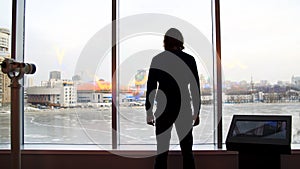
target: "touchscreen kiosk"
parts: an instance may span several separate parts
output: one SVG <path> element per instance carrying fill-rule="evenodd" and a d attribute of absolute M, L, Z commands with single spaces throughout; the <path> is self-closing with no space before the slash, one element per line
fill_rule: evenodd
<path fill-rule="evenodd" d="M 281 153 L 290 153 L 291 133 L 291 116 L 273 116 L 251 115 L 234 115 L 231 124 L 227 137 L 226 141 L 226 145 L 228 150 L 242 151 L 254 151 L 259 150 L 270 151 L 274 152 L 277 151 Z"/>
<path fill-rule="evenodd" d="M 290 154 L 291 150 L 290 143 L 291 145 L 291 116 L 274 116 L 252 115 L 234 115 L 231 123 L 229 131 L 227 136 L 226 143 L 227 150 L 235 151 L 239 151 L 239 169 L 266 169 L 264 168 L 280 169 L 281 154 Z"/>

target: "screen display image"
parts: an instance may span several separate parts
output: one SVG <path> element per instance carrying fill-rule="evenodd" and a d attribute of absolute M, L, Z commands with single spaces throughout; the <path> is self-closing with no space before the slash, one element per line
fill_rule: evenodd
<path fill-rule="evenodd" d="M 273 120 L 267 121 L 253 121 L 241 120 L 237 120 L 234 127 L 232 134 L 232 137 L 245 137 L 249 138 L 249 137 L 253 138 L 257 138 L 276 139 L 286 139 L 286 130 L 287 122 L 285 121 L 277 121 Z"/>

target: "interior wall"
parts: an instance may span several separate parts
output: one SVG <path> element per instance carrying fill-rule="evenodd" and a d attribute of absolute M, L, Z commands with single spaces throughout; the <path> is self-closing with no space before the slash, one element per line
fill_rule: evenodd
<path fill-rule="evenodd" d="M 153 169 L 154 157 L 144 158 L 129 158 L 102 151 L 103 152 L 95 151 L 52 151 L 22 151 L 22 169 L 92 169 L 128 169 L 126 168 L 135 169 Z M 195 160 L 197 169 L 238 169 L 238 155 L 236 152 L 218 151 L 195 151 Z M 299 169 L 300 163 L 300 151 L 293 151 L 292 155 L 283 155 L 281 159 L 281 169 Z M 182 169 L 182 161 L 180 151 L 174 151 L 169 153 L 169 168 L 174 169 Z M 10 151 L 0 151 L 0 169 L 10 169 Z M 128 152 L 128 154 L 134 155 L 139 152 Z"/>
<path fill-rule="evenodd" d="M 130 158 L 121 156 L 107 152 L 85 151 L 40 151 L 22 151 L 22 169 L 123 169 L 153 169 L 154 158 L 153 156 L 146 158 Z M 236 153 L 230 153 L 223 151 L 218 152 L 216 151 L 214 152 L 206 151 L 204 152 L 195 152 L 195 157 L 196 165 L 197 169 L 238 169 L 238 163 Z M 169 168 L 176 169 L 182 169 L 182 162 L 181 155 L 180 151 L 172 151 L 169 155 Z M 10 169 L 10 159 L 9 150 L 5 153 L 0 153 L 0 169 Z M 129 152 L 125 155 L 133 155 L 140 152 Z"/>

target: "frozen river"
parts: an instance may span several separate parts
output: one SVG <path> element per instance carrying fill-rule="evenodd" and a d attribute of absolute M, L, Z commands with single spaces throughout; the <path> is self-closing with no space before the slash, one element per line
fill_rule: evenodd
<path fill-rule="evenodd" d="M 25 111 L 25 122 L 24 127 L 25 143 L 62 144 L 111 144 L 111 116 L 110 109 L 90 108 L 78 108 L 74 109 L 63 109 L 31 111 Z M 223 140 L 225 140 L 230 122 L 233 114 L 251 114 L 280 115 L 292 115 L 292 143 L 300 143 L 300 103 L 287 103 L 269 104 L 260 103 L 256 104 L 223 104 Z M 119 111 L 120 131 L 120 144 L 155 144 L 154 128 L 145 124 L 145 114 L 144 107 L 120 107 Z M 201 120 L 200 126 L 194 127 L 194 144 L 209 144 L 214 142 L 214 113 L 212 105 L 202 105 Z M 10 123 L 10 113 L 6 111 L 0 111 L 0 143 L 9 143 Z M 177 144 L 178 142 L 174 129 L 171 143 Z"/>

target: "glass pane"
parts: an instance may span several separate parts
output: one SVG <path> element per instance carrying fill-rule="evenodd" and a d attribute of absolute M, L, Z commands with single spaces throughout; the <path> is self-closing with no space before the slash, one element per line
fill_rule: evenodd
<path fill-rule="evenodd" d="M 153 57 L 164 50 L 163 43 L 163 38 L 165 33 L 169 28 L 174 27 L 178 29 L 182 32 L 185 43 L 185 47 L 184 51 L 194 56 L 197 63 L 201 85 L 202 99 L 201 122 L 200 126 L 194 128 L 194 144 L 213 143 L 213 125 L 212 86 L 213 58 L 211 46 L 212 39 L 211 0 L 201 1 L 192 0 L 184 1 L 175 0 L 161 1 L 157 0 L 149 1 L 129 0 L 125 2 L 119 1 L 119 15 L 121 19 L 119 23 L 119 62 L 119 80 L 120 78 L 119 93 L 120 139 L 120 144 L 156 144 L 154 129 L 155 128 L 146 124 L 145 100 L 148 71 Z M 178 144 L 178 139 L 175 131 L 173 128 L 171 143 Z"/>
<path fill-rule="evenodd" d="M 111 27 L 108 25 L 111 21 L 111 2 L 94 0 L 80 1 L 57 0 L 47 1 L 32 0 L 26 2 L 26 21 L 25 58 L 27 62 L 31 62 L 37 64 L 37 71 L 34 75 L 25 77 L 25 143 L 76 144 L 111 144 L 111 86 L 111 78 L 110 48 L 104 45 L 111 43 L 111 39 L 101 35 L 111 35 Z"/>
<path fill-rule="evenodd" d="M 10 84 L 10 80 L 7 75 L 2 73 L 2 71 L 0 71 L 0 149 L 5 148 L 9 148 L 10 140 L 10 105 L 11 101 L 10 96 L 10 88 L 8 87 Z M 11 35 L 12 5 L 12 1 L 10 0 L 2 0 L 0 3 L 0 16 L 2 16 L 0 19 L 0 62 L 1 62 L 6 58 L 11 58 Z"/>
<path fill-rule="evenodd" d="M 221 3 L 222 60 L 224 74 L 223 78 L 224 106 L 223 116 L 224 120 L 224 131 L 223 135 L 225 140 L 233 114 L 237 114 L 292 115 L 292 143 L 300 143 L 299 126 L 299 111 L 300 99 L 299 95 L 300 87 L 300 69 L 298 64 L 300 60 L 299 56 L 300 32 L 299 18 L 300 14 L 300 5 L 299 1 L 266 0 L 262 1 L 257 0 L 239 1 L 231 0 Z"/>

